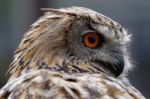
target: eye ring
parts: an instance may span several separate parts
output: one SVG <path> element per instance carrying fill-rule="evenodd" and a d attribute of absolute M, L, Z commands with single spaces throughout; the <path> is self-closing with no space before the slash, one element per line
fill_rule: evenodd
<path fill-rule="evenodd" d="M 82 37 L 82 39 L 84 46 L 89 48 L 94 49 L 98 48 L 100 45 L 101 47 L 101 45 L 103 42 L 103 38 L 101 34 L 95 31 L 89 31 L 91 32 L 86 32 Z"/>

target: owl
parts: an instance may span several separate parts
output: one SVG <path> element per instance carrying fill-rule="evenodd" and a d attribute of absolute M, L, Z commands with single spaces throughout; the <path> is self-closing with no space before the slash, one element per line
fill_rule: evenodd
<path fill-rule="evenodd" d="M 0 99 L 66 99 L 145 99 L 145 97 L 136 89 L 132 86 L 128 80 L 127 76 L 128 72 L 132 67 L 130 56 L 128 49 L 130 44 L 131 34 L 126 30 L 118 23 L 111 19 L 95 11 L 82 7 L 72 7 L 68 8 L 55 9 L 47 8 L 42 9 L 46 13 L 41 17 L 33 24 L 28 32 L 24 36 L 15 53 L 14 59 L 10 66 L 10 69 L 8 70 L 10 77 L 7 83 L 0 91 Z"/>

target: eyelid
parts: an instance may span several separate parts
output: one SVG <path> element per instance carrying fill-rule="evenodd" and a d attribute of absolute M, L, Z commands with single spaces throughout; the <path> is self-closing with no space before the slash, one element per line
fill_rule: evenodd
<path fill-rule="evenodd" d="M 92 30 L 88 30 L 83 32 L 82 31 L 82 35 L 83 35 L 89 32 L 95 32 L 99 33 L 96 31 Z"/>

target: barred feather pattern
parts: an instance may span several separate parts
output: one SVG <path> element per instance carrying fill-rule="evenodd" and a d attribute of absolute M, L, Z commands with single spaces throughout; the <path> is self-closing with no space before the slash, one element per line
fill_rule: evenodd
<path fill-rule="evenodd" d="M 0 91 L 0 99 L 145 99 L 143 95 L 130 84 L 126 76 L 127 76 L 128 72 L 132 67 L 130 56 L 128 51 L 128 47 L 130 43 L 131 35 L 118 23 L 108 17 L 87 8 L 79 7 L 73 7 L 69 8 L 55 9 L 48 8 L 44 8 L 45 14 L 41 17 L 32 25 L 30 30 L 25 34 L 15 53 L 14 59 L 10 66 L 8 73 L 11 75 L 7 83 Z M 105 41 L 103 45 L 95 49 L 91 49 L 84 46 L 81 40 L 84 32 L 91 30 L 101 34 L 104 37 Z"/>
<path fill-rule="evenodd" d="M 131 84 L 121 82 L 119 79 L 114 79 L 114 78 L 104 74 L 98 74 L 82 73 L 78 73 L 70 74 L 54 72 L 47 70 L 41 69 L 43 70 L 33 71 L 35 72 L 30 72 L 16 79 L 11 81 L 1 89 L 0 94 L 0 99 L 145 99 L 135 88 L 130 85 Z"/>

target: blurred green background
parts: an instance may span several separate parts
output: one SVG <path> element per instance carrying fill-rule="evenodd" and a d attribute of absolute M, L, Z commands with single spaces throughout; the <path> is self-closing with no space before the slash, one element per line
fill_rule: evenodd
<path fill-rule="evenodd" d="M 43 12 L 39 10 L 41 9 L 40 8 L 50 7 L 51 8 L 57 8 L 73 6 L 82 6 L 90 8 L 110 17 L 118 22 L 128 29 L 129 32 L 133 33 L 133 40 L 131 49 L 130 49 L 132 54 L 135 61 L 136 68 L 130 73 L 129 72 L 129 77 L 132 84 L 139 90 L 148 98 L 150 98 L 150 93 L 149 95 L 150 89 L 150 56 L 149 58 L 150 52 L 150 10 L 150 0 L 0 0 L 0 87 L 2 87 L 6 81 L 8 77 L 5 74 L 11 61 L 12 61 L 13 53 L 20 41 L 24 33 L 28 30 L 30 25 L 40 16 L 41 16 Z"/>

